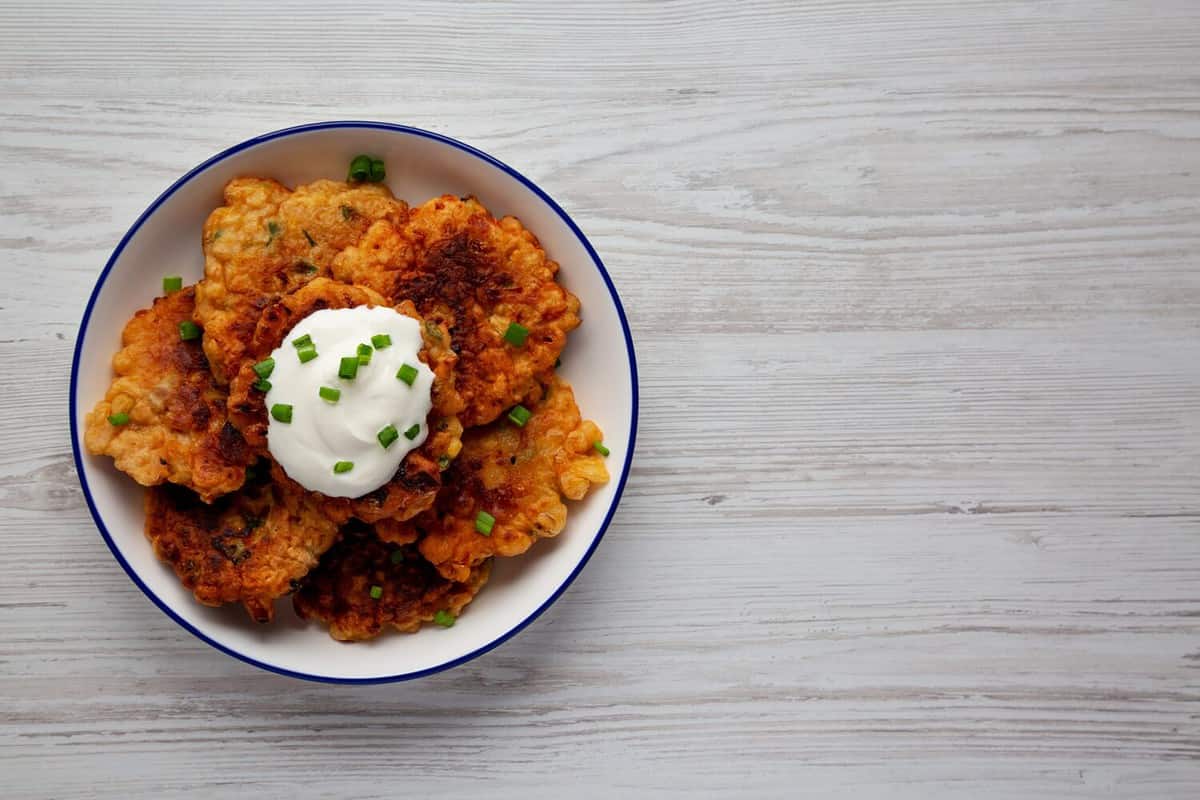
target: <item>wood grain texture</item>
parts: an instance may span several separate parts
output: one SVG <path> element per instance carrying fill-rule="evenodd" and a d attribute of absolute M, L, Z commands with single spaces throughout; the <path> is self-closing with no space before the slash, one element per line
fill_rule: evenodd
<path fill-rule="evenodd" d="M 0 412 L 0 779 L 5 797 L 586 797 L 1195 798 L 1200 784 L 1200 44 L 1200 5 L 1193 2 L 967 2 L 963 0 L 826 0 L 818 2 L 360 4 L 360 11 L 313 4 L 72 2 L 0 5 L 0 358 L 7 368 Z M 97 536 L 76 484 L 66 431 L 66 385 L 73 339 L 91 283 L 129 222 L 176 176 L 220 148 L 266 130 L 324 118 L 377 118 L 428 127 L 469 141 L 527 172 L 576 217 L 608 264 L 629 310 L 641 363 L 643 406 L 638 455 L 625 501 L 598 555 L 562 601 L 518 638 L 464 668 L 406 685 L 353 688 L 311 685 L 259 672 L 212 651 L 175 626 L 134 589 Z"/>

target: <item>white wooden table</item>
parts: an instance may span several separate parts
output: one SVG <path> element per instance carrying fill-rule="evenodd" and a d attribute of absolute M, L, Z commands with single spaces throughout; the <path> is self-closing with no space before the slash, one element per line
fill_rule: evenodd
<path fill-rule="evenodd" d="M 1196 798 L 1200 792 L 1200 4 L 1193 2 L 1001 2 L 860 0 L 795 3 L 416 4 L 168 3 L 75 2 L 0 4 L 0 351 L 4 366 L 0 431 L 0 794 L 7 798 L 350 797 L 605 797 Z M 592 564 L 556 607 L 512 642 L 463 668 L 405 685 L 341 688 L 274 677 L 220 655 L 180 630 L 139 594 L 108 553 L 85 510 L 68 451 L 66 391 L 73 336 L 92 282 L 126 226 L 172 179 L 213 152 L 261 131 L 327 118 L 371 118 L 419 125 L 467 140 L 527 172 L 575 215 L 606 261 L 629 309 L 642 367 L 641 446 L 622 509 Z"/>

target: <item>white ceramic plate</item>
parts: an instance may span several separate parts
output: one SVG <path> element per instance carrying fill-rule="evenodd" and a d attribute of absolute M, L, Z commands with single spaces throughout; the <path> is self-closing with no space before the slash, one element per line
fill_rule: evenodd
<path fill-rule="evenodd" d="M 83 491 L 102 536 L 130 577 L 162 610 L 195 635 L 224 652 L 265 669 L 302 678 L 334 682 L 378 682 L 410 679 L 458 665 L 495 647 L 530 623 L 564 591 L 590 558 L 613 515 L 629 472 L 636 432 L 637 390 L 635 358 L 628 324 L 615 288 L 595 251 L 568 215 L 532 182 L 498 160 L 457 141 L 419 129 L 373 122 L 328 122 L 269 133 L 230 148 L 188 172 L 151 204 L 120 241 L 98 280 L 82 319 L 72 370 L 70 408 L 73 450 Z M 262 627 L 251 622 L 240 607 L 208 608 L 197 603 L 169 568 L 158 562 L 143 535 L 143 489 L 114 469 L 109 458 L 85 455 L 80 442 L 84 415 L 104 393 L 111 379 L 111 361 L 126 320 L 160 293 L 163 274 L 182 274 L 186 285 L 202 277 L 201 228 L 210 211 L 220 205 L 223 184 L 237 175 L 271 176 L 290 186 L 322 178 L 342 178 L 353 155 L 366 152 L 385 159 L 389 187 L 412 205 L 442 193 L 475 194 L 495 216 L 515 215 L 538 236 L 549 256 L 561 264 L 560 281 L 581 300 L 583 325 L 570 335 L 561 370 L 573 385 L 583 414 L 599 422 L 611 451 L 608 462 L 612 480 L 572 507 L 566 528 L 558 538 L 540 542 L 521 559 L 498 559 L 488 585 L 452 628 L 427 627 L 415 635 L 385 635 L 369 643 L 343 644 L 331 639 L 322 626 L 297 620 L 286 600 L 278 602 L 276 623 Z"/>

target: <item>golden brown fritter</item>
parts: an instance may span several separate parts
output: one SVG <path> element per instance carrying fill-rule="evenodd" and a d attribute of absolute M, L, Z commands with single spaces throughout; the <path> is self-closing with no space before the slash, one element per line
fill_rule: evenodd
<path fill-rule="evenodd" d="M 425 623 L 431 622 L 439 612 L 455 619 L 484 585 L 490 572 L 490 561 L 466 573 L 461 583 L 445 579 L 411 547 L 399 547 L 381 542 L 367 526 L 352 523 L 344 529 L 342 539 L 321 560 L 320 565 L 307 576 L 293 598 L 294 609 L 301 618 L 319 620 L 328 626 L 331 637 L 345 642 L 375 638 L 388 627 L 407 633 L 415 632 Z M 373 586 L 379 596 L 372 597 Z"/>
<path fill-rule="evenodd" d="M 406 205 L 392 196 L 383 184 L 353 184 L 324 180 L 301 186 L 293 192 L 272 179 L 237 178 L 225 185 L 223 205 L 212 212 L 204 225 L 205 278 L 197 287 L 196 320 L 204 327 L 204 348 L 219 382 L 227 382 L 239 370 L 261 309 L 279 297 L 293 291 L 319 275 L 328 275 L 333 255 L 358 241 L 375 220 L 400 220 L 406 216 Z"/>
<path fill-rule="evenodd" d="M 527 551 L 537 539 L 556 536 L 566 526 L 567 510 L 562 498 L 580 500 L 593 485 L 605 483 L 609 476 L 603 459 L 593 448 L 603 435 L 594 422 L 582 420 L 570 385 L 557 377 L 547 387 L 541 400 L 529 408 L 533 414 L 522 428 L 503 418 L 483 428 L 468 429 L 463 437 L 463 451 L 445 476 L 446 488 L 440 493 L 435 509 L 414 520 L 416 529 L 424 534 L 419 543 L 420 553 L 450 580 L 465 580 L 473 568 L 491 556 L 517 556 Z M 476 516 L 483 510 L 496 518 L 490 536 L 476 531 Z"/>
<path fill-rule="evenodd" d="M 537 390 L 537 381 L 547 379 L 566 341 L 566 334 L 579 325 L 579 301 L 555 281 L 559 264 L 547 258 L 536 237 L 511 216 L 497 221 L 476 199 L 444 195 L 410 211 L 403 225 L 389 220 L 375 223 L 356 246 L 349 247 L 332 261 L 333 274 L 337 279 L 372 287 L 394 302 L 410 299 L 425 318 L 448 325 L 459 359 L 456 384 L 466 406 L 460 416 L 466 428 L 487 423 Z M 503 336 L 514 321 L 530 331 L 523 345 L 513 346 Z"/>
<path fill-rule="evenodd" d="M 152 307 L 135 313 L 122 332 L 122 347 L 112 360 L 116 376 L 105 397 L 87 416 L 84 439 L 88 452 L 114 457 L 116 467 L 146 487 L 172 481 L 195 490 L 206 502 L 238 488 L 243 482 L 250 453 L 241 435 L 226 419 L 226 393 L 213 379 L 198 340 L 182 341 L 178 325 L 193 318 L 194 288 L 189 287 L 155 300 Z M 114 414 L 128 414 L 129 423 L 117 426 L 107 421 Z"/>
<path fill-rule="evenodd" d="M 428 422 L 430 434 L 422 445 L 404 458 L 395 477 L 382 487 L 360 498 L 324 498 L 327 508 L 334 517 L 344 512 L 371 523 L 385 518 L 408 519 L 431 507 L 441 483 L 441 470 L 461 449 L 462 426 L 456 415 L 463 405 L 455 389 L 455 355 L 451 349 L 448 331 L 431 324 L 422 324 L 422 332 L 425 345 L 418 356 L 434 373 L 432 392 L 433 405 Z M 280 345 L 289 331 L 304 318 L 318 310 L 390 304 L 370 288 L 349 285 L 319 277 L 298 290 L 267 306 L 263 311 L 246 353 L 248 357 L 231 384 L 229 404 L 230 419 L 256 453 L 266 454 L 268 421 L 263 394 L 252 387 L 258 378 L 252 367 Z M 402 303 L 395 307 L 398 312 L 420 320 L 411 303 Z"/>
<path fill-rule="evenodd" d="M 273 600 L 293 590 L 297 581 L 310 571 L 338 537 L 338 524 L 324 515 L 318 498 L 279 474 L 268 480 L 261 477 L 236 493 L 224 496 L 208 506 L 193 493 L 176 487 L 161 487 L 147 491 L 145 532 L 159 559 L 172 567 L 186 588 L 192 591 L 198 601 L 211 607 L 240 601 L 255 621 L 268 622 L 273 618 Z"/>

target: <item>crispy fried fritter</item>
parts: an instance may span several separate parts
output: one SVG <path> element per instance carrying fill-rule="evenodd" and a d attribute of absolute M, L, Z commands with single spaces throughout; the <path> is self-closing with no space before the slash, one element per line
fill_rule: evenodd
<path fill-rule="evenodd" d="M 419 541 L 420 552 L 449 580 L 465 580 L 471 569 L 491 556 L 517 556 L 528 550 L 537 539 L 556 536 L 564 528 L 568 514 L 562 498 L 580 500 L 593 485 L 605 483 L 609 477 L 602 457 L 592 447 L 603 437 L 595 422 L 582 420 L 570 385 L 557 377 L 546 388 L 543 398 L 531 407 L 532 415 L 523 428 L 503 419 L 485 427 L 466 430 L 462 452 L 445 476 L 446 488 L 440 493 L 435 509 L 414 520 L 414 526 L 425 535 Z M 476 516 L 484 510 L 496 518 L 490 536 L 476 532 Z"/>
<path fill-rule="evenodd" d="M 189 287 L 155 300 L 152 307 L 135 313 L 122 332 L 122 347 L 112 360 L 116 377 L 105 396 L 87 416 L 84 440 L 89 453 L 113 456 L 116 467 L 147 487 L 169 481 L 194 489 L 206 502 L 238 488 L 243 481 L 250 453 L 240 433 L 226 419 L 226 393 L 213 379 L 198 340 L 182 341 L 178 325 L 193 318 L 194 288 Z M 129 423 L 117 426 L 107 421 L 113 414 L 128 414 Z"/>
<path fill-rule="evenodd" d="M 488 423 L 537 390 L 537 380 L 547 378 L 566 341 L 566 334 L 579 325 L 579 301 L 555 281 L 559 264 L 547 258 L 536 237 L 513 216 L 497 220 L 475 199 L 444 195 L 410 211 L 403 225 L 384 220 L 373 225 L 357 245 L 347 248 L 332 261 L 333 274 L 337 279 L 372 287 L 394 302 L 410 299 L 424 317 L 449 326 L 459 358 L 456 383 L 466 405 L 460 417 L 466 427 Z M 513 347 L 503 336 L 513 321 L 530 331 L 523 345 Z"/>
<path fill-rule="evenodd" d="M 446 580 L 411 547 L 400 548 L 381 542 L 367 526 L 352 524 L 344 529 L 341 541 L 322 558 L 320 563 L 304 580 L 293 598 L 294 609 L 301 618 L 319 620 L 328 626 L 331 637 L 345 642 L 375 638 L 388 627 L 407 633 L 415 632 L 440 611 L 456 618 L 484 585 L 490 572 L 490 561 L 467 572 L 461 582 Z M 377 587 L 378 598 L 372 598 L 372 587 Z"/>
<path fill-rule="evenodd" d="M 433 405 L 428 422 L 430 434 L 421 446 L 406 456 L 394 478 L 382 487 L 360 498 L 325 498 L 329 513 L 336 517 L 343 511 L 369 523 L 388 518 L 407 519 L 431 507 L 441 483 L 442 466 L 455 457 L 461 448 L 462 427 L 456 415 L 463 405 L 455 389 L 454 367 L 457 358 L 451 349 L 448 331 L 431 324 L 423 324 L 422 333 L 425 344 L 418 357 L 435 373 L 432 391 Z M 252 387 L 257 378 L 252 366 L 280 345 L 289 331 L 304 318 L 318 310 L 389 304 L 384 298 L 369 288 L 349 285 L 318 277 L 307 285 L 264 308 L 246 353 L 248 357 L 230 385 L 229 413 L 231 419 L 256 453 L 266 453 L 268 422 L 263 393 Z M 420 320 L 411 303 L 402 303 L 395 307 L 398 312 Z"/>
<path fill-rule="evenodd" d="M 238 492 L 224 496 L 211 505 L 203 504 L 192 492 L 174 487 L 160 487 L 147 491 L 145 532 L 160 560 L 170 565 L 199 602 L 213 606 L 240 601 L 255 621 L 268 622 L 273 618 L 273 600 L 292 590 L 298 580 L 310 571 L 338 537 L 338 524 L 324 515 L 318 498 L 279 474 L 269 480 L 259 479 Z"/>
<path fill-rule="evenodd" d="M 358 241 L 373 222 L 380 219 L 401 220 L 406 216 L 406 205 L 392 196 L 383 184 L 351 184 L 323 179 L 297 188 L 294 192 L 270 179 L 237 178 L 225 185 L 224 205 L 213 211 L 204 225 L 205 279 L 198 284 L 196 319 L 204 328 L 204 348 L 219 382 L 227 382 L 239 370 L 261 309 L 270 302 L 293 291 L 319 275 L 328 275 L 333 255 Z"/>

